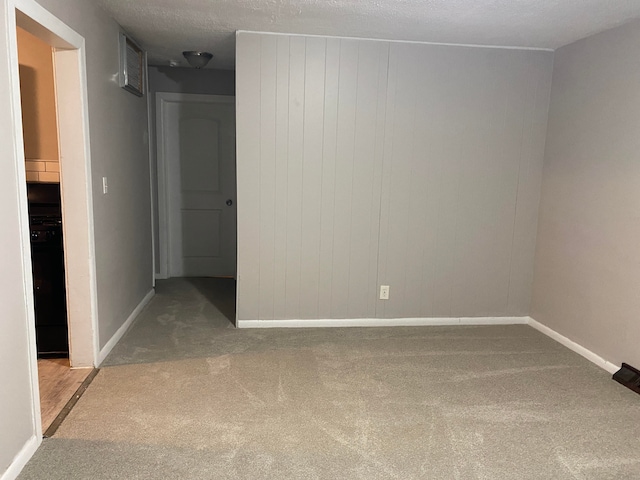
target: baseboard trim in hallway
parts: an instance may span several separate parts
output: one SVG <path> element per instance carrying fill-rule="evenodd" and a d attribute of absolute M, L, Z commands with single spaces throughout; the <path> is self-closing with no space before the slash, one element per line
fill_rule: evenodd
<path fill-rule="evenodd" d="M 140 313 L 155 295 L 155 289 L 152 288 L 145 296 L 132 312 L 124 323 L 115 333 L 100 351 L 95 366 L 99 367 L 103 362 L 117 343 L 121 339 Z"/>
<path fill-rule="evenodd" d="M 337 327 L 382 327 L 405 326 L 443 326 L 466 325 L 502 325 L 527 324 L 530 317 L 444 317 L 440 318 L 363 318 L 341 319 L 319 319 L 297 320 L 237 320 L 237 328 L 314 328 Z"/>

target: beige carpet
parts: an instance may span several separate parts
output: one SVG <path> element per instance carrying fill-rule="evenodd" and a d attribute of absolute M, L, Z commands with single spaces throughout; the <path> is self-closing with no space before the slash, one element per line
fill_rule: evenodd
<path fill-rule="evenodd" d="M 336 329 L 235 330 L 228 321 L 233 309 L 233 284 L 218 280 L 182 280 L 160 282 L 156 297 L 115 350 L 102 370 L 53 438 L 46 440 L 22 473 L 21 479 L 492 479 L 640 479 L 640 397 L 610 380 L 610 375 L 527 326 Z"/>

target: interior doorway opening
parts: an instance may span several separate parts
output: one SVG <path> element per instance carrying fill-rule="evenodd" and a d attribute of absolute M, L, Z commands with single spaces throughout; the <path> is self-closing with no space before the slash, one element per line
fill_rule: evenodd
<path fill-rule="evenodd" d="M 97 325 L 97 311 L 90 159 L 84 40 L 81 36 L 33 0 L 10 0 L 8 4 L 9 12 L 16 12 L 10 16 L 9 37 L 12 52 L 11 79 L 11 93 L 14 116 L 14 134 L 18 145 L 23 144 L 23 115 L 28 114 L 21 106 L 20 77 L 20 64 L 18 56 L 18 28 L 51 48 L 53 65 L 54 101 L 59 106 L 53 120 L 57 123 L 58 172 L 59 182 L 64 251 L 63 262 L 65 274 L 64 284 L 68 329 L 68 367 L 75 369 L 96 366 L 98 350 Z M 30 348 L 30 372 L 34 402 L 34 420 L 37 436 L 42 434 L 41 407 L 36 342 L 32 340 Z M 23 218 L 28 218 L 27 180 L 27 167 L 24 149 L 18 148 L 15 156 L 19 173 L 18 181 L 25 185 L 20 188 L 20 208 Z M 32 291 L 27 293 L 27 302 L 30 308 L 27 328 L 32 338 L 36 337 L 33 283 Z M 31 257 L 24 259 L 25 278 L 32 278 L 33 264 Z M 53 176 L 43 175 L 43 179 L 55 185 Z M 24 244 L 24 252 L 31 251 L 31 245 Z M 31 180 L 37 177 L 30 175 Z"/>
<path fill-rule="evenodd" d="M 36 326 L 36 344 L 39 358 L 69 358 L 69 349 L 64 266 L 60 185 L 60 164 L 55 93 L 53 54 L 51 46 L 19 27 L 17 31 L 24 148 L 29 218 Z"/>
<path fill-rule="evenodd" d="M 235 96 L 223 95 L 156 92 L 156 117 L 158 192 L 159 264 L 158 278 L 164 279 L 174 277 L 209 277 L 236 278 L 237 261 Z"/>

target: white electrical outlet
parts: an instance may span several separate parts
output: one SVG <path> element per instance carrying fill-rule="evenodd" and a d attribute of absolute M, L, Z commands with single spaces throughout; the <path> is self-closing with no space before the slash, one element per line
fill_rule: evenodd
<path fill-rule="evenodd" d="M 102 177 L 103 194 L 107 194 L 108 192 L 108 182 L 107 177 Z"/>
<path fill-rule="evenodd" d="M 382 300 L 388 300 L 389 298 L 389 291 L 390 287 L 387 285 L 381 285 L 380 288 L 380 297 L 378 297 Z"/>

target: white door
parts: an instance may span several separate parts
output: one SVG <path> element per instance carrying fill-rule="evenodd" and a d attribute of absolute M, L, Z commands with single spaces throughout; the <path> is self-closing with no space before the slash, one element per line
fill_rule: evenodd
<path fill-rule="evenodd" d="M 236 204 L 235 139 L 235 97 L 206 95 L 173 94 L 157 93 L 158 144 L 160 259 L 169 277 L 207 276 L 225 276 L 234 277 L 236 272 Z"/>

